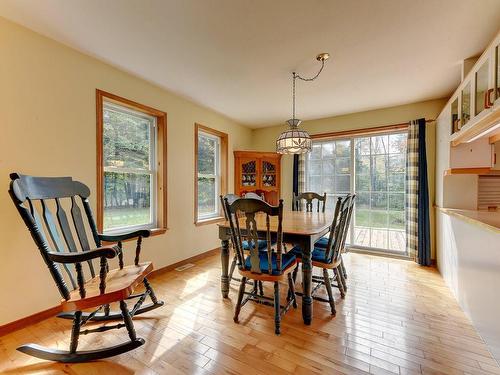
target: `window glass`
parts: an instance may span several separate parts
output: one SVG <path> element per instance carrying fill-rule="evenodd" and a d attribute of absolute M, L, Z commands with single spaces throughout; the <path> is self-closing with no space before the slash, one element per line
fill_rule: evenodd
<path fill-rule="evenodd" d="M 219 216 L 219 205 L 220 185 L 220 137 L 199 131 L 198 134 L 198 148 L 197 152 L 198 164 L 198 169 L 197 173 L 198 179 L 198 219 L 203 220 Z"/>
<path fill-rule="evenodd" d="M 402 253 L 406 253 L 405 213 L 406 195 L 405 191 L 407 132 L 401 132 L 379 135 L 354 137 L 348 139 L 313 141 L 313 151 L 306 157 L 306 190 L 320 194 L 327 193 L 327 210 L 335 207 L 336 198 L 351 192 L 357 195 L 351 230 L 347 241 L 352 245 L 373 250 L 387 251 Z"/>
<path fill-rule="evenodd" d="M 103 162 L 104 166 L 103 207 L 103 231 L 118 231 L 126 228 L 137 227 L 154 227 L 156 223 L 154 198 L 155 182 L 154 160 L 156 145 L 156 118 L 113 103 L 105 103 L 103 107 Z"/>

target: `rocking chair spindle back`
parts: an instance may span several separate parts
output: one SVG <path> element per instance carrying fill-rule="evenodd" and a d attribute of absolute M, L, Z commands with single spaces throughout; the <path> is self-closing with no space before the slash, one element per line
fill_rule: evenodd
<path fill-rule="evenodd" d="M 136 338 L 132 322 L 133 315 L 148 311 L 163 305 L 163 301 L 158 301 L 146 278 L 147 274 L 153 269 L 151 262 L 139 263 L 142 239 L 150 235 L 149 230 L 140 230 L 126 234 L 110 235 L 99 234 L 92 213 L 89 201 L 90 191 L 87 186 L 69 177 L 36 177 L 12 173 L 9 193 L 24 222 L 28 228 L 41 255 L 49 270 L 63 299 L 61 303 L 64 312 L 59 317 L 73 319 L 73 328 L 69 352 L 48 349 L 32 344 L 21 346 L 18 350 L 40 358 L 65 362 L 77 362 L 104 358 L 125 352 L 143 344 L 145 340 Z M 79 334 L 98 332 L 126 326 L 131 341 L 114 347 L 82 352 L 77 352 Z M 125 240 L 137 238 L 134 266 L 124 267 L 121 242 Z M 125 323 L 80 332 L 80 327 L 91 320 L 97 321 L 123 319 Z M 124 299 L 140 298 L 134 307 L 133 312 L 129 314 Z M 109 271 L 108 261 L 118 255 L 120 269 Z M 132 295 L 133 289 L 142 281 L 147 289 L 144 293 Z M 121 312 L 110 313 L 109 303 L 120 302 Z M 142 307 L 142 303 L 149 294 L 153 303 Z M 118 245 L 101 246 L 103 241 L 118 243 Z M 81 311 L 88 308 L 98 308 L 94 311 L 89 313 Z M 98 260 L 98 274 L 93 262 Z M 87 233 L 91 233 L 92 245 Z M 67 207 L 72 219 L 68 218 Z M 105 313 L 98 313 L 103 308 Z M 82 212 L 87 216 L 85 221 Z"/>

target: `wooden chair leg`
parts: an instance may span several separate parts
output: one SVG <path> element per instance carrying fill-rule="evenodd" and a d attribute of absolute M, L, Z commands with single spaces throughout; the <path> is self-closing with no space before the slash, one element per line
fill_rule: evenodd
<path fill-rule="evenodd" d="M 289 301 L 291 297 L 292 300 L 293 306 L 295 308 L 297 308 L 296 296 L 295 291 L 293 279 L 291 272 L 288 275 L 288 281 L 289 287 L 287 300 Z"/>
<path fill-rule="evenodd" d="M 339 264 L 339 266 L 337 269 L 337 274 L 339 275 L 341 283 L 342 283 L 342 288 L 344 293 L 344 297 L 341 298 L 344 298 L 346 293 L 347 293 L 347 286 L 346 281 L 344 275 L 344 273 L 341 267 L 341 264 Z"/>
<path fill-rule="evenodd" d="M 80 331 L 82 312 L 80 311 L 76 311 L 74 315 L 72 330 L 71 334 L 70 353 L 75 353 L 77 349 Z"/>
<path fill-rule="evenodd" d="M 324 284 L 327 290 L 328 295 L 329 299 L 329 303 L 331 308 L 331 313 L 334 317 L 336 314 L 335 301 L 333 295 L 332 288 L 329 277 L 328 270 L 329 269 L 323 269 L 323 274 Z"/>
<path fill-rule="evenodd" d="M 280 335 L 281 314 L 280 309 L 280 289 L 279 282 L 275 281 L 274 284 L 274 299 L 275 319 L 275 333 L 276 335 Z"/>
<path fill-rule="evenodd" d="M 343 263 L 343 259 L 341 259 L 341 263 L 340 264 L 344 279 L 347 279 L 347 274 L 344 262 Z"/>
<path fill-rule="evenodd" d="M 298 272 L 300 265 L 299 263 L 293 272 L 293 281 L 295 285 L 295 283 L 297 278 Z"/>
<path fill-rule="evenodd" d="M 125 301 L 121 300 L 123 301 L 120 301 L 120 308 L 127 331 L 131 341 L 135 341 L 137 339 L 135 330 L 133 324 L 132 319 L 129 312 Z"/>
<path fill-rule="evenodd" d="M 259 280 L 258 282 L 259 292 L 260 296 L 264 296 L 263 283 L 263 282 Z"/>
<path fill-rule="evenodd" d="M 341 295 L 341 298 L 344 299 L 345 297 L 345 292 L 344 285 L 343 285 L 341 272 L 338 268 L 334 268 L 333 270 L 337 284 L 339 290 Z"/>
<path fill-rule="evenodd" d="M 229 276 L 229 284 L 233 278 L 233 274 L 237 263 L 237 259 L 236 256 L 234 256 L 230 267 Z"/>
<path fill-rule="evenodd" d="M 235 313 L 233 319 L 235 323 L 239 323 L 238 317 L 241 309 L 241 305 L 243 298 L 244 295 L 247 278 L 246 277 L 242 277 L 239 290 L 237 302 L 235 309 Z"/>

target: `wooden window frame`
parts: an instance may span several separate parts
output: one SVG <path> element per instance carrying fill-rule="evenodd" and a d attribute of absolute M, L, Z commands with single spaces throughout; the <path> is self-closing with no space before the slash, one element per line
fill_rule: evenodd
<path fill-rule="evenodd" d="M 409 123 L 402 123 L 398 124 L 389 125 L 374 127 L 357 129 L 342 131 L 322 133 L 315 134 L 311 134 L 311 139 L 325 139 L 346 138 L 356 136 L 361 136 L 365 135 L 368 136 L 393 132 L 407 130 L 409 126 Z M 433 121 L 432 119 L 427 121 Z"/>
<path fill-rule="evenodd" d="M 156 157 L 157 169 L 156 213 L 157 223 L 156 228 L 151 229 L 151 234 L 154 235 L 165 233 L 168 228 L 167 223 L 167 121 L 167 113 L 122 97 L 118 96 L 102 90 L 96 89 L 96 107 L 97 131 L 96 135 L 97 153 L 96 167 L 97 173 L 97 226 L 100 233 L 103 233 L 104 195 L 104 165 L 103 142 L 103 110 L 104 102 L 109 102 L 141 112 L 156 118 L 157 134 L 157 153 Z"/>
<path fill-rule="evenodd" d="M 194 140 L 194 224 L 197 226 L 205 225 L 225 221 L 222 207 L 219 207 L 219 215 L 218 217 L 201 220 L 198 219 L 198 136 L 200 131 L 220 138 L 220 194 L 223 195 L 227 194 L 228 188 L 228 134 L 197 123 L 195 123 Z"/>

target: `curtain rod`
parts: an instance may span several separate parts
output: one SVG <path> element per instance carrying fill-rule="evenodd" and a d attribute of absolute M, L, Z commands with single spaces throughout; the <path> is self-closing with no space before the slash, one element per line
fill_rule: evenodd
<path fill-rule="evenodd" d="M 410 121 L 407 122 L 398 124 L 388 125 L 391 126 L 406 125 L 408 125 Z M 428 123 L 434 122 L 437 120 L 433 119 L 425 119 L 425 122 Z"/>
<path fill-rule="evenodd" d="M 408 122 L 381 126 L 366 128 L 357 129 L 341 131 L 315 134 L 311 134 L 311 139 L 324 138 L 336 138 L 345 136 L 365 134 L 374 134 L 387 132 L 406 129 L 409 124 L 409 120 Z M 426 119 L 426 123 L 434 122 L 436 119 Z"/>

